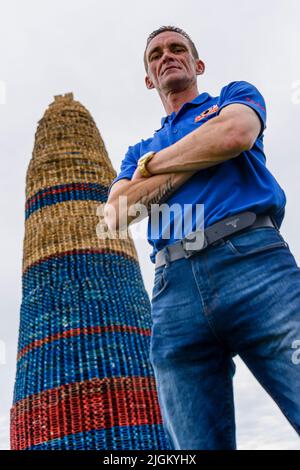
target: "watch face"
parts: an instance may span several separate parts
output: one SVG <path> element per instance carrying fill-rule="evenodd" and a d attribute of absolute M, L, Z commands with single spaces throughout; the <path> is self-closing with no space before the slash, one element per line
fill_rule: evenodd
<path fill-rule="evenodd" d="M 142 176 L 147 177 L 151 176 L 151 173 L 147 170 L 146 166 L 149 160 L 153 157 L 155 153 L 154 151 L 149 151 L 151 152 L 148 152 L 140 158 L 138 162 L 138 166 L 142 175 Z"/>

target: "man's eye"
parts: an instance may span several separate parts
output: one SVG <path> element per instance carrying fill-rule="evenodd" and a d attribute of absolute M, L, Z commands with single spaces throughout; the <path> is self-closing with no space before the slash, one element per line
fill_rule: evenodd
<path fill-rule="evenodd" d="M 150 58 L 150 60 L 155 60 L 159 57 L 158 54 L 153 54 Z"/>

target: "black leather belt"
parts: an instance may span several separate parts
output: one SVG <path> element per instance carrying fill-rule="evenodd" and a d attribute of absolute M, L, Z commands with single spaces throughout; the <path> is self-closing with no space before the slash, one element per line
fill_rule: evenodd
<path fill-rule="evenodd" d="M 253 228 L 258 227 L 273 227 L 278 229 L 277 225 L 270 215 L 264 214 L 257 215 L 253 212 L 248 211 L 223 219 L 208 227 L 204 230 L 199 230 L 192 232 L 183 239 L 160 250 L 156 255 L 155 269 L 167 263 L 167 255 L 168 259 L 168 263 L 184 257 L 188 258 L 225 237 L 249 227 Z M 168 254 L 166 255 L 166 250 L 168 251 Z"/>

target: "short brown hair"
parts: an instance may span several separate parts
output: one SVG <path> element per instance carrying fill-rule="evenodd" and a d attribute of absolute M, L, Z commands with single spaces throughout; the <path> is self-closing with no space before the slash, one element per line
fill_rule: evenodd
<path fill-rule="evenodd" d="M 144 64 L 146 72 L 148 71 L 148 64 L 146 55 L 146 51 L 149 44 L 151 40 L 159 34 L 164 32 L 169 31 L 175 32 L 180 34 L 187 39 L 190 45 L 192 53 L 195 59 L 199 59 L 199 55 L 194 43 L 191 39 L 189 35 L 183 30 L 181 28 L 173 26 L 161 26 L 161 27 L 155 30 L 148 36 L 144 53 Z"/>

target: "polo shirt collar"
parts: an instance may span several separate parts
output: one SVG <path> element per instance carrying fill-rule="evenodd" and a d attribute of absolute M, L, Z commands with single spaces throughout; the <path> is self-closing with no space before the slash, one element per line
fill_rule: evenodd
<path fill-rule="evenodd" d="M 180 112 L 183 107 L 193 106 L 197 106 L 205 102 L 210 96 L 207 92 L 203 92 L 205 93 L 200 94 L 193 100 L 189 102 L 184 103 L 180 109 L 179 110 L 177 114 Z M 176 113 L 174 112 L 172 112 L 172 113 L 168 115 L 163 117 L 161 120 L 161 127 L 163 127 L 166 122 L 172 117 L 174 117 Z"/>

